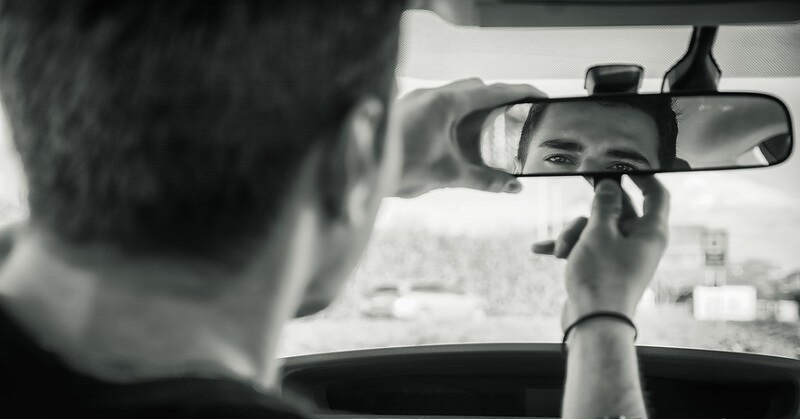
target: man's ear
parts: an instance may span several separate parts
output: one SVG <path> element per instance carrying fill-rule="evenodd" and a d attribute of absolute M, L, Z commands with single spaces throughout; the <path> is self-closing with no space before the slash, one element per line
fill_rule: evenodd
<path fill-rule="evenodd" d="M 14 245 L 16 235 L 21 228 L 22 222 L 17 222 L 1 227 L 0 228 L 0 267 L 5 259 L 10 253 Z"/>
<path fill-rule="evenodd" d="M 377 153 L 378 142 L 386 140 L 382 137 L 384 114 L 384 106 L 380 100 L 372 96 L 367 96 L 356 102 L 343 120 L 339 131 L 323 158 L 326 170 L 321 171 L 323 177 L 321 181 L 325 198 L 326 211 L 331 218 L 336 218 L 349 224 L 359 224 L 365 221 L 370 211 L 370 203 L 377 182 L 381 156 Z"/>

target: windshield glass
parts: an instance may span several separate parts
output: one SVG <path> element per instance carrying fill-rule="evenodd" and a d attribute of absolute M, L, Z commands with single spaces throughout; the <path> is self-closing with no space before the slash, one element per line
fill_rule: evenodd
<path fill-rule="evenodd" d="M 391 346 L 475 342 L 561 342 L 559 315 L 565 298 L 563 273 L 566 262 L 531 253 L 534 241 L 556 238 L 567 222 L 589 214 L 593 191 L 582 177 L 558 178 L 522 178 L 523 192 L 513 195 L 454 189 L 435 191 L 414 199 L 385 199 L 371 241 L 360 264 L 335 304 L 319 314 L 293 321 L 285 329 L 279 355 L 289 355 Z M 640 303 L 636 319 L 640 330 L 638 344 L 763 353 L 800 359 L 800 259 L 800 158 L 793 156 L 783 165 L 768 169 L 664 174 L 658 176 L 672 193 L 670 244 L 654 280 Z M 487 82 L 530 83 L 552 97 L 585 95 L 583 75 L 588 66 L 607 63 L 639 63 L 646 69 L 641 92 L 659 92 L 661 77 L 684 52 L 692 28 L 485 29 L 455 28 L 428 12 L 407 12 L 398 71 L 398 87 L 401 95 L 418 88 L 442 85 L 466 77 L 481 77 Z M 715 50 L 723 75 L 719 90 L 764 92 L 782 99 L 795 117 L 800 113 L 800 68 L 792 57 L 800 56 L 797 25 L 721 28 Z M 0 225 L 26 216 L 22 173 L 5 127 L 0 138 Z M 626 181 L 622 184 L 640 205 L 638 190 Z M 635 48 L 624 42 L 636 39 Z"/>
<path fill-rule="evenodd" d="M 556 237 L 567 222 L 590 211 L 593 190 L 583 178 L 576 178 L 521 178 L 524 188 L 518 195 L 494 194 L 458 189 L 436 191 L 415 199 L 387 199 L 383 204 L 376 229 L 359 268 L 336 303 L 321 314 L 292 322 L 284 333 L 282 355 L 404 345 L 476 342 L 561 342 L 559 315 L 565 296 L 563 277 L 565 262 L 530 252 L 533 242 Z M 793 155 L 785 164 L 769 169 L 663 174 L 659 176 L 672 193 L 671 234 L 669 247 L 655 278 L 640 303 L 637 315 L 641 345 L 671 346 L 758 353 L 800 358 L 800 323 L 797 318 L 800 295 L 800 187 L 792 180 L 800 178 L 800 159 Z M 641 92 L 659 92 L 662 75 L 685 53 L 691 27 L 496 29 L 453 27 L 430 12 L 407 12 L 398 72 L 400 94 L 476 75 L 488 82 L 530 83 L 552 97 L 585 95 L 583 76 L 588 66 L 606 63 L 639 63 L 646 69 Z M 800 107 L 800 65 L 785 56 L 798 56 L 797 25 L 721 27 L 714 54 L 724 74 L 718 90 L 766 92 L 781 98 L 796 116 Z M 464 291 L 412 296 L 405 290 L 388 299 L 368 292 L 380 286 L 412 284 L 421 282 Z M 640 203 L 636 188 L 624 181 L 625 188 Z"/>

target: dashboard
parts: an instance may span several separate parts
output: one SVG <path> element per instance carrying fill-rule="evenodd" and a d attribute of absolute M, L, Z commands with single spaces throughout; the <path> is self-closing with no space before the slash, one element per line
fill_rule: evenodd
<path fill-rule="evenodd" d="M 284 397 L 302 406 L 318 418 L 419 418 L 433 416 L 444 418 L 477 417 L 507 417 L 559 418 L 565 373 L 565 359 L 558 344 L 488 343 L 384 348 L 299 356 L 284 358 L 282 392 Z M 651 417 L 691 419 L 696 418 L 800 418 L 800 360 L 762 355 L 689 349 L 639 346 L 638 351 L 645 394 Z"/>

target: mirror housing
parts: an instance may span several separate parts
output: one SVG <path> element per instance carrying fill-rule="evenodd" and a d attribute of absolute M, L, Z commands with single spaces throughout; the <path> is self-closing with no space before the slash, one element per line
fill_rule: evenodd
<path fill-rule="evenodd" d="M 690 93 L 646 94 L 606 94 L 586 97 L 530 99 L 471 115 L 463 120 L 456 129 L 459 143 L 468 160 L 518 176 L 607 176 L 613 173 L 622 174 L 676 172 L 764 167 L 781 163 L 788 158 L 793 147 L 792 125 L 788 109 L 780 100 L 764 94 L 711 92 L 702 94 Z"/>

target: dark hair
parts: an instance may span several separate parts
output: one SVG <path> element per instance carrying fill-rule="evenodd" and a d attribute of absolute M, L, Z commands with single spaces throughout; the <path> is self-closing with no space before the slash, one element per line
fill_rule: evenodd
<path fill-rule="evenodd" d="M 363 95 L 373 94 L 388 102 L 396 65 L 400 16 L 405 4 L 394 0 L 168 0 L 0 0 L 0 91 L 28 180 L 31 217 L 71 243 L 114 243 L 130 250 L 187 252 L 193 254 L 251 241 L 266 234 L 298 167 L 313 143 L 332 138 L 350 107 Z"/>
<path fill-rule="evenodd" d="M 676 142 L 678 133 L 677 114 L 674 108 L 674 100 L 666 96 L 624 96 L 620 97 L 613 97 L 592 99 L 592 102 L 604 106 L 628 106 L 642 111 L 653 118 L 657 127 L 659 138 L 659 146 L 658 155 L 660 167 L 664 169 L 672 168 L 676 155 Z M 524 167 L 528 151 L 534 132 L 547 108 L 548 103 L 533 103 L 524 124 L 520 138 L 517 156 Z"/>

